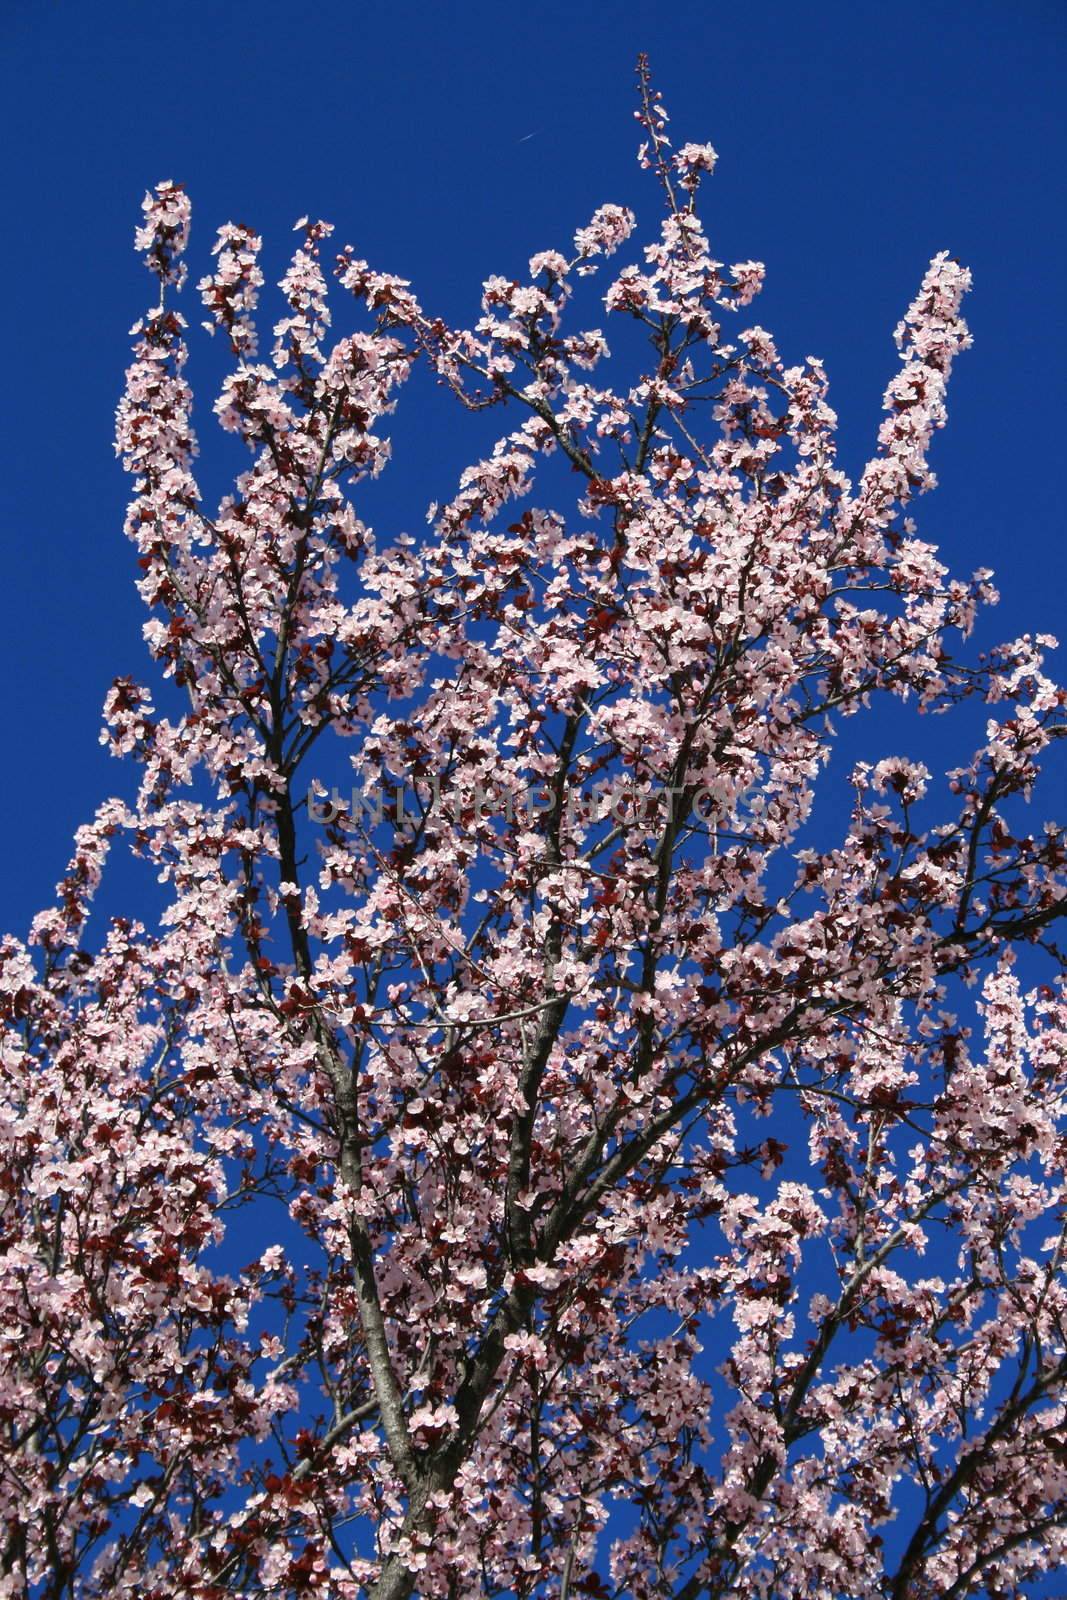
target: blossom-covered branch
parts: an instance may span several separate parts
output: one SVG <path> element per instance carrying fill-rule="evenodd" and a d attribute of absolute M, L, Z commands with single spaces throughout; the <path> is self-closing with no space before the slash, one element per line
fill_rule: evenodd
<path fill-rule="evenodd" d="M 978 657 L 967 643 L 993 574 L 954 578 L 914 522 L 953 362 L 970 341 L 960 310 L 970 275 L 946 253 L 934 258 L 901 325 L 874 456 L 854 482 L 839 463 L 826 375 L 817 360 L 790 366 L 749 314 L 764 268 L 714 259 L 699 209 L 715 150 L 670 143 L 668 116 L 642 63 L 637 117 L 664 214 L 643 245 L 629 207 L 606 203 L 564 248 L 539 251 L 524 280 L 490 277 L 471 327 L 454 328 L 306 217 L 267 333 L 260 237 L 244 224 L 221 228 L 198 295 L 233 358 L 214 411 L 244 456 L 233 485 L 210 507 L 198 477 L 183 291 L 191 206 L 175 182 L 150 193 L 137 239 L 161 296 L 140 323 L 117 423 L 152 660 L 181 691 L 180 711 L 159 715 L 163 692 L 120 677 L 107 697 L 104 740 L 142 773 L 136 802 L 103 804 L 28 941 L 1 944 L 0 1597 L 282 1596 L 666 1600 L 915 1600 L 990 1592 L 1013 1597 L 1067 1554 L 1064 1008 L 1056 925 L 1065 908 L 1063 830 L 1033 818 L 1066 700 L 1043 666 L 1051 638 L 1024 636 Z M 450 403 L 504 417 L 495 449 L 463 469 L 420 540 L 367 527 L 361 490 L 389 464 L 392 410 L 424 373 Z M 843 724 L 894 697 L 930 715 L 985 705 L 981 748 L 946 774 L 901 754 L 826 773 Z M 168 899 L 157 925 L 88 918 L 117 839 L 152 864 Z M 408 794 L 407 808 L 315 807 L 344 760 L 361 793 Z"/>

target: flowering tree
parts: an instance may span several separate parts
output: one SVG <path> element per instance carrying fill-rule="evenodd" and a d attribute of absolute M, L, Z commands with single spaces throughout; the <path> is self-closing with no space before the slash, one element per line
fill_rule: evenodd
<path fill-rule="evenodd" d="M 1023 637 L 974 662 L 958 653 L 992 575 L 953 580 L 901 509 L 934 481 L 926 460 L 953 358 L 969 342 L 959 308 L 969 275 L 942 254 L 896 331 L 900 354 L 874 456 L 855 484 L 838 468 L 823 368 L 784 365 L 768 332 L 739 317 L 760 289 L 762 267 L 714 261 L 695 206 L 713 149 L 667 142 L 665 112 L 641 71 L 642 160 L 663 191 L 660 232 L 598 291 L 617 332 L 616 383 L 602 331 L 572 327 L 572 299 L 632 237 L 632 213 L 606 204 L 563 253 L 535 255 L 526 282 L 490 278 L 475 327 L 456 331 L 424 310 L 406 283 L 327 245 L 329 225 L 303 221 L 268 359 L 256 355 L 260 240 L 244 225 L 222 228 L 199 294 L 235 357 L 214 410 L 247 449 L 247 467 L 211 516 L 194 479 L 182 288 L 190 203 L 172 182 L 147 197 L 137 242 L 161 292 L 141 323 L 118 420 L 152 652 L 189 704 L 171 720 L 128 678 L 109 693 L 105 739 L 143 771 L 136 803 L 108 802 L 81 832 L 57 904 L 0 949 L 2 1246 L 0 1250 L 0 1595 L 440 1597 L 1014 1597 L 1067 1552 L 1064 1008 L 1060 989 L 1027 985 L 1063 909 L 1063 834 L 1025 821 L 1040 756 L 1064 725 L 1064 696 L 1041 672 L 1043 638 Z M 360 484 L 387 464 L 383 420 L 418 362 L 468 408 L 500 408 L 513 424 L 416 540 L 379 544 L 359 517 Z M 834 841 L 809 821 L 842 720 L 894 696 L 941 713 L 975 697 L 992 707 L 981 749 L 944 780 L 897 756 L 853 770 Z M 111 841 L 122 835 L 154 866 L 168 894 L 158 928 L 119 918 L 89 941 L 84 925 Z M 360 332 L 330 336 L 327 270 L 355 305 Z M 354 795 L 319 782 L 332 741 L 347 740 Z"/>

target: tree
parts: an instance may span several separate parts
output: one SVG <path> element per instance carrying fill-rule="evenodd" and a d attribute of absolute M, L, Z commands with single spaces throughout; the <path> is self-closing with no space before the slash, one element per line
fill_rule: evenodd
<path fill-rule="evenodd" d="M 927 461 L 954 356 L 966 347 L 964 268 L 938 255 L 903 320 L 876 453 L 854 485 L 839 467 L 822 366 L 784 366 L 768 333 L 737 318 L 761 288 L 762 266 L 714 262 L 695 206 L 712 147 L 668 144 L 665 113 L 641 64 L 642 160 L 663 191 L 662 227 L 602 294 L 621 353 L 573 322 L 573 301 L 634 232 L 631 212 L 606 204 L 564 254 L 535 255 L 527 282 L 490 278 L 475 327 L 457 331 L 424 311 L 406 283 L 341 250 L 331 267 L 361 326 L 328 342 L 327 224 L 303 221 L 268 362 L 256 356 L 260 242 L 248 226 L 223 227 L 199 294 L 235 359 L 214 410 L 247 449 L 247 467 L 211 517 L 196 483 L 181 290 L 191 208 L 174 182 L 147 196 L 138 241 L 161 295 L 141 323 L 118 420 L 151 651 L 189 707 L 161 716 L 144 686 L 120 678 L 107 698 L 105 739 L 142 769 L 136 802 L 109 801 L 81 833 L 56 905 L 0 947 L 2 1104 L 2 1596 L 360 1596 L 893 1597 L 1018 1595 L 1067 1550 L 1064 1013 L 1052 924 L 1064 912 L 1062 831 L 1026 822 L 1040 757 L 1064 729 L 1064 695 L 1042 672 L 1043 637 L 1018 639 L 973 662 L 961 652 L 992 574 L 953 579 L 903 511 L 933 480 Z M 383 422 L 417 363 L 470 409 L 505 409 L 517 423 L 432 514 L 427 538 L 379 545 L 358 514 L 360 486 L 388 462 Z M 834 840 L 812 818 L 842 721 L 891 697 L 960 719 L 969 700 L 992 707 L 981 749 L 944 780 L 897 756 L 854 767 Z M 93 942 L 85 925 L 111 842 L 121 837 L 158 872 L 168 900 L 156 927 L 116 917 Z M 332 739 L 352 760 L 353 794 L 320 780 Z"/>

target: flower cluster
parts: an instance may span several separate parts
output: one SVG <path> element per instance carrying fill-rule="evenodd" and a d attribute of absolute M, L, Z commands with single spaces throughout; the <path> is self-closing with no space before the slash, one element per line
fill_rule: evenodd
<path fill-rule="evenodd" d="M 1039 972 L 1064 906 L 1064 832 L 1030 812 L 1067 703 L 1043 665 L 1054 640 L 1025 635 L 973 661 L 960 644 L 993 594 L 988 570 L 959 579 L 903 511 L 927 487 L 969 275 L 941 254 L 902 321 L 877 452 L 855 484 L 841 468 L 822 364 L 787 365 L 765 327 L 735 320 L 762 287 L 762 265 L 715 261 L 695 204 L 713 149 L 668 143 L 666 111 L 641 70 L 642 161 L 660 182 L 664 216 L 642 245 L 630 209 L 606 204 L 563 250 L 535 252 L 526 281 L 490 276 L 471 328 L 426 312 L 408 283 L 329 245 L 330 225 L 302 219 L 267 344 L 260 342 L 261 239 L 243 224 L 222 227 L 199 296 L 233 356 L 214 413 L 247 450 L 244 470 L 214 503 L 196 476 L 185 322 L 171 302 L 184 281 L 190 205 L 174 183 L 148 197 L 137 243 L 164 296 L 139 324 L 117 425 L 152 658 L 182 689 L 182 715 L 126 676 L 107 694 L 103 742 L 141 771 L 136 799 L 101 806 L 28 942 L 0 942 L 0 1595 L 216 1600 L 229 1593 L 351 1600 L 578 1594 L 629 1600 L 926 1600 L 934 1594 L 1016 1596 L 1067 1558 L 1063 1408 L 1067 1382 L 1067 1015 L 1062 988 Z M 364 483 L 389 467 L 391 414 L 420 363 L 467 409 L 510 416 L 416 539 L 368 527 Z M 843 722 L 893 698 L 936 713 L 975 699 L 987 724 L 978 751 L 946 775 L 899 751 L 855 764 L 827 820 L 812 824 Z M 119 839 L 159 880 L 160 914 L 94 928 L 89 912 Z M 586 279 L 619 253 L 593 328 L 575 320 Z M 319 809 L 311 772 L 326 772 L 337 802 Z M 375 814 L 338 795 L 381 795 Z"/>

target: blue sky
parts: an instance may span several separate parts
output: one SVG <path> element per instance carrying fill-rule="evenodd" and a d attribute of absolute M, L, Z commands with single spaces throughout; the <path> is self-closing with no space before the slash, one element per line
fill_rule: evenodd
<path fill-rule="evenodd" d="M 0 828 L 7 845 L 0 930 L 23 932 L 66 865 L 73 831 L 110 792 L 131 793 L 135 775 L 111 763 L 97 743 L 102 698 L 116 674 L 154 679 L 143 644 L 134 552 L 121 533 L 128 486 L 112 453 L 113 414 L 128 356 L 128 329 L 151 299 L 150 283 L 130 246 L 144 188 L 165 177 L 183 180 L 194 200 L 192 279 L 202 273 L 216 228 L 230 218 L 254 224 L 279 272 L 297 216 L 324 216 L 374 264 L 413 279 L 424 303 L 457 320 L 474 313 L 480 281 L 492 271 L 520 271 L 533 250 L 562 245 L 605 200 L 632 205 L 654 227 L 657 190 L 635 166 L 634 57 L 648 50 L 678 138 L 713 142 L 721 158 L 703 205 L 718 256 L 767 262 L 768 287 L 756 313 L 788 359 L 825 358 L 849 470 L 859 471 L 876 433 L 882 389 L 895 364 L 891 333 L 933 253 L 947 248 L 976 274 L 967 312 L 976 340 L 952 377 L 949 426 L 933 452 L 942 487 L 920 507 L 920 532 L 939 541 L 955 572 L 994 566 L 1004 598 L 985 638 L 1064 629 L 1063 473 L 1065 128 L 1058 104 L 1067 53 L 1067 10 L 1060 0 L 932 0 L 645 4 L 490 3 L 443 4 L 177 0 L 170 6 L 121 0 L 0 0 L 0 125 L 5 246 L 0 252 L 4 469 L 0 477 L 4 782 L 0 783 Z M 443 402 L 428 426 L 405 432 L 401 405 L 395 466 L 375 496 L 373 518 L 382 535 L 421 527 L 425 504 L 444 497 L 485 438 L 461 412 Z M 202 340 L 192 366 L 209 500 L 225 489 L 230 459 L 211 437 L 218 353 Z M 874 724 L 872 756 L 900 749 L 891 718 Z"/>
<path fill-rule="evenodd" d="M 64 867 L 73 830 L 107 794 L 133 783 L 97 746 L 100 703 L 115 674 L 147 675 L 133 553 L 120 532 L 127 485 L 111 452 L 112 418 L 128 350 L 127 330 L 149 300 L 149 283 L 130 246 L 143 189 L 163 177 L 184 180 L 194 200 L 193 279 L 201 272 L 216 226 L 232 216 L 257 226 L 279 266 L 298 215 L 324 215 L 375 264 L 413 278 L 426 302 L 457 318 L 473 311 L 480 279 L 495 270 L 519 270 L 532 250 L 565 243 L 601 201 L 631 203 L 654 225 L 656 190 L 634 164 L 633 58 L 647 49 L 679 137 L 713 141 L 721 156 L 704 208 L 717 254 L 768 262 L 768 289 L 758 312 L 790 359 L 825 357 L 850 467 L 858 468 L 878 426 L 880 393 L 893 364 L 891 330 L 933 252 L 947 247 L 976 272 L 968 313 L 977 341 L 952 380 L 950 426 L 935 448 L 942 488 L 923 505 L 921 532 L 941 540 L 955 571 L 995 566 L 1004 595 L 995 634 L 1057 627 L 1066 578 L 1060 510 L 1063 370 L 1064 125 L 1054 102 L 1063 81 L 1067 12 L 1051 0 L 905 0 L 896 4 L 631 4 L 355 4 L 185 0 L 169 7 L 112 0 L 4 0 L 0 30 L 6 246 L 0 255 L 5 367 L 0 529 L 3 546 L 4 777 L 0 821 L 7 844 L 3 927 L 21 931 Z M 397 466 L 373 513 L 381 533 L 420 526 L 424 503 L 443 495 L 478 446 L 463 415 L 442 404 L 431 427 L 398 440 Z M 209 438 L 216 356 L 200 362 L 200 432 Z"/>

